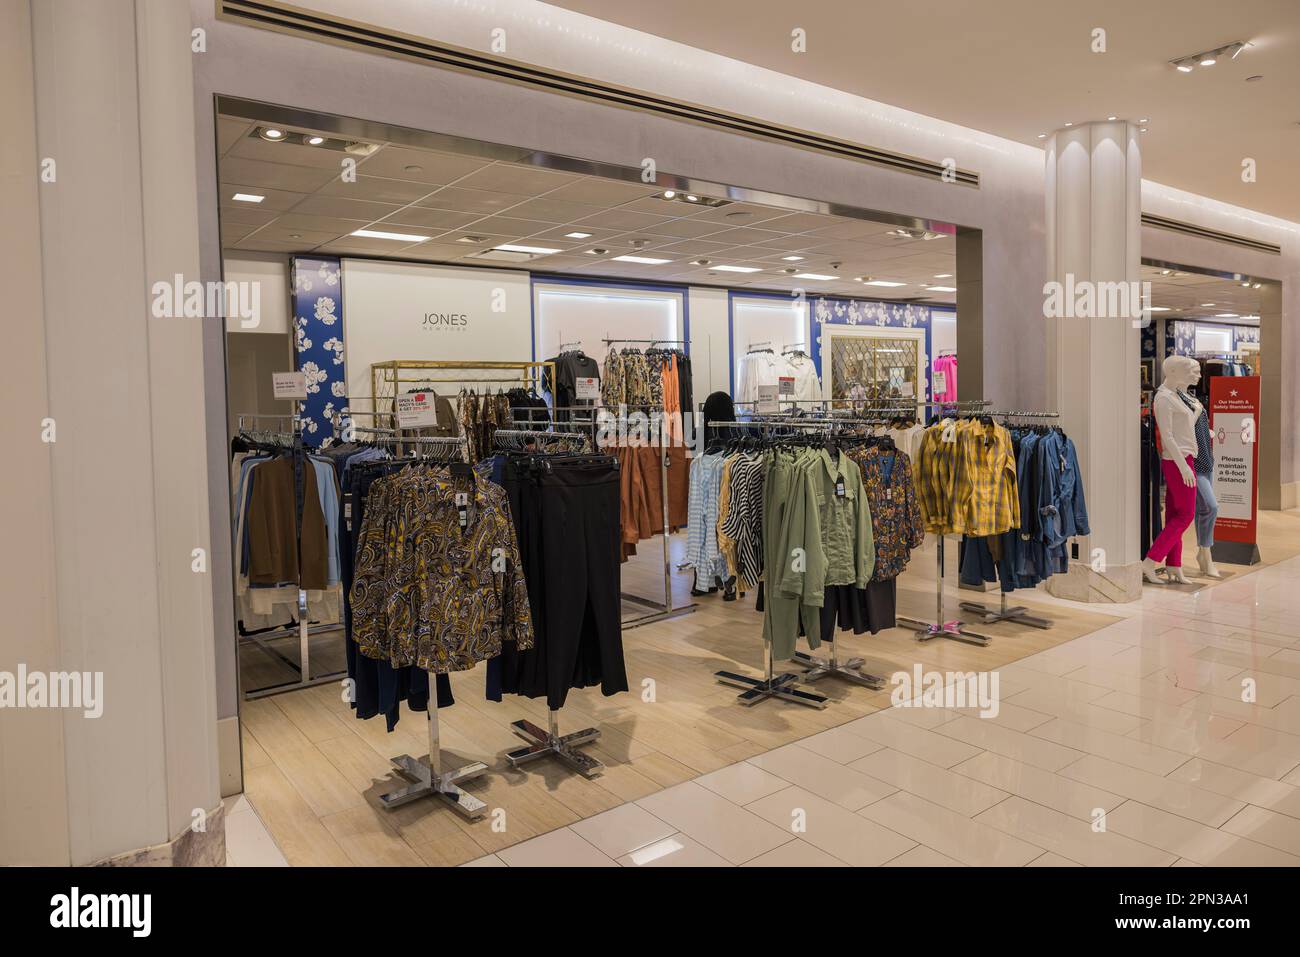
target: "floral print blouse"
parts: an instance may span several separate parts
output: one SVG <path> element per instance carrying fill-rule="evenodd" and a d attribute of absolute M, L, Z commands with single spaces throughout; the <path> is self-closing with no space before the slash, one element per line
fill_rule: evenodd
<path fill-rule="evenodd" d="M 870 447 L 852 454 L 860 467 L 871 514 L 876 555 L 872 581 L 893 579 L 906 568 L 912 548 L 920 547 L 924 539 L 924 526 L 912 476 L 912 468 L 907 454 L 900 450 L 888 451 Z"/>

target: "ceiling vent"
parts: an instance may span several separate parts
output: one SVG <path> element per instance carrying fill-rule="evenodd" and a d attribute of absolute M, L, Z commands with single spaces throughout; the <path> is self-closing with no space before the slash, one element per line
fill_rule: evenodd
<path fill-rule="evenodd" d="M 1141 217 L 1142 225 L 1163 229 L 1217 242 L 1229 244 L 1253 250 L 1281 256 L 1281 245 L 1264 242 L 1246 237 L 1210 229 L 1192 224 L 1144 213 Z"/>

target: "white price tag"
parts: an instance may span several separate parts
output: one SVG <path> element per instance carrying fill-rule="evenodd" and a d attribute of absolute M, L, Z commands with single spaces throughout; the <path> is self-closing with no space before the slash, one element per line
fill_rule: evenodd
<path fill-rule="evenodd" d="M 933 392 L 936 394 L 947 393 L 946 373 L 941 371 L 933 371 Z"/>
<path fill-rule="evenodd" d="M 400 428 L 417 428 L 437 425 L 436 405 L 432 393 L 419 392 L 397 396 L 397 419 Z"/>
<path fill-rule="evenodd" d="M 782 396 L 793 396 L 795 392 L 795 377 L 781 376 L 778 380 L 778 394 Z"/>
<path fill-rule="evenodd" d="M 596 400 L 600 398 L 600 380 L 596 377 L 580 377 L 576 379 L 576 389 L 575 398 L 579 400 Z"/>
<path fill-rule="evenodd" d="M 774 413 L 778 411 L 778 388 L 776 384 L 757 386 L 756 405 L 756 412 L 764 414 L 769 413 Z"/>
<path fill-rule="evenodd" d="M 273 372 L 273 393 L 275 399 L 307 399 L 307 392 L 304 372 L 299 371 L 293 372 Z"/>

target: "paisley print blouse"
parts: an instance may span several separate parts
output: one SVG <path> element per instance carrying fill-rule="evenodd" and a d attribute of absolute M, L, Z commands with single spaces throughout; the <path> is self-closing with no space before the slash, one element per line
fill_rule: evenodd
<path fill-rule="evenodd" d="M 853 454 L 861 468 L 863 483 L 870 507 L 876 553 L 873 581 L 892 579 L 904 570 L 910 558 L 911 549 L 920 547 L 924 539 L 924 525 L 911 474 L 911 465 L 907 454 L 901 451 L 885 451 L 872 447 Z"/>
<path fill-rule="evenodd" d="M 415 666 L 436 673 L 465 670 L 499 654 L 504 641 L 513 641 L 521 651 L 533 647 L 534 638 L 525 581 L 505 490 L 480 477 L 454 479 L 446 468 L 418 466 L 378 479 L 370 489 L 358 543 L 356 569 L 351 594 L 355 640 L 363 656 L 389 661 L 394 667 Z M 466 525 L 461 525 L 458 496 L 462 497 Z"/>

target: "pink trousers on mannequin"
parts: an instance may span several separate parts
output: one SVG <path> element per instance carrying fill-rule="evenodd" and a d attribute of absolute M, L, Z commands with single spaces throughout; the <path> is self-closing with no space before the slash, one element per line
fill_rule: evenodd
<path fill-rule="evenodd" d="M 1156 562 L 1163 562 L 1168 567 L 1182 567 L 1182 544 L 1184 533 L 1195 517 L 1196 487 L 1186 485 L 1175 460 L 1163 459 L 1162 467 L 1166 488 L 1164 527 L 1153 543 L 1146 557 Z M 1194 468 L 1194 458 L 1188 455 L 1186 462 L 1189 468 Z"/>

